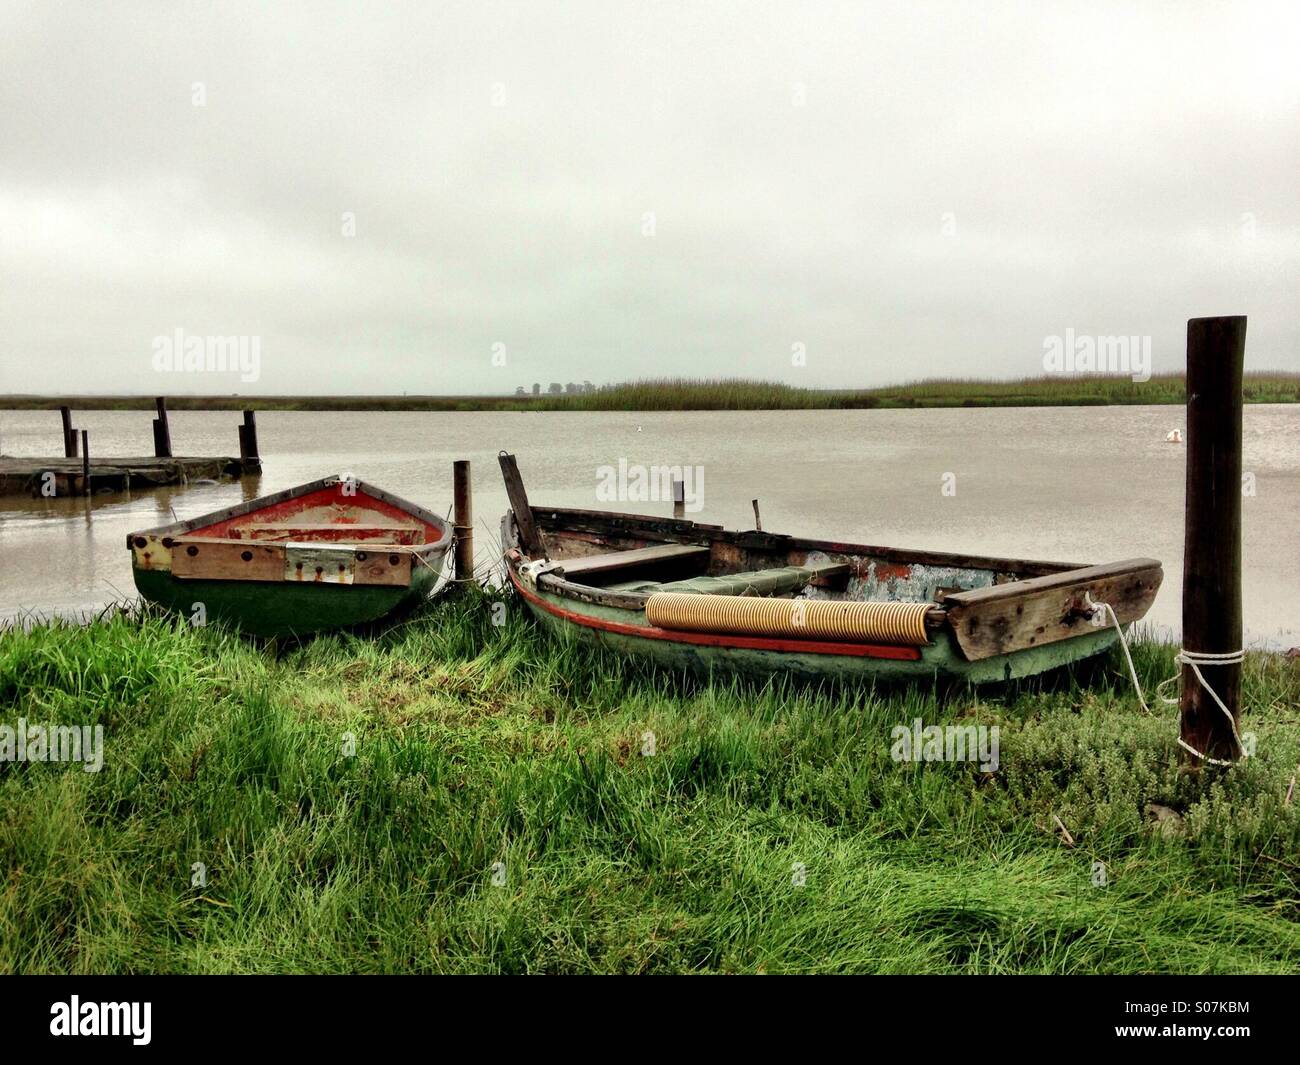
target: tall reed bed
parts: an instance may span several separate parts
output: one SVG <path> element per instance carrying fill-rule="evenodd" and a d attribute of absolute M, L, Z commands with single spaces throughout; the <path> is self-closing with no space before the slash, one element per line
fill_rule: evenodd
<path fill-rule="evenodd" d="M 939 377 L 874 389 L 808 389 L 770 381 L 735 379 L 656 378 L 609 385 L 586 392 L 519 396 L 362 396 L 176 397 L 169 400 L 171 409 L 239 409 L 370 411 L 422 410 L 441 411 L 512 410 L 573 411 L 646 410 L 859 409 L 908 407 L 1184 404 L 1186 379 L 1181 375 L 1157 375 L 1142 383 L 1111 375 L 1053 376 L 1008 380 Z M 1256 372 L 1245 374 L 1244 397 L 1250 403 L 1300 403 L 1300 373 Z M 153 409 L 153 397 L 0 397 L 0 408 L 50 408 L 67 401 L 79 409 Z"/>

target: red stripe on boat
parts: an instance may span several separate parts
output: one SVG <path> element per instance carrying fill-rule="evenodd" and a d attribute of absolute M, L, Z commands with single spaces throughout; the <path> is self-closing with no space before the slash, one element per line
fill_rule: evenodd
<path fill-rule="evenodd" d="M 920 649 L 915 647 L 782 639 L 668 630 L 656 627 L 634 625 L 596 618 L 559 607 L 531 591 L 520 582 L 512 566 L 506 566 L 512 583 L 525 598 L 554 616 L 582 626 L 618 634 L 690 644 L 795 653 L 807 653 L 915 661 L 921 658 Z"/>

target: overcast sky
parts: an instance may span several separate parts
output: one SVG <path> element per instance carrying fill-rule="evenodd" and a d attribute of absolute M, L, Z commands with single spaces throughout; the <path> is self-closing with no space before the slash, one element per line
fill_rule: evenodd
<path fill-rule="evenodd" d="M 676 375 L 760 377 L 819 387 L 880 384 L 931 376 L 1016 376 L 1042 372 L 1044 338 L 1056 333 L 1150 335 L 1155 372 L 1182 369 L 1188 316 L 1248 313 L 1248 367 L 1300 370 L 1300 4 L 736 4 L 601 3 L 262 5 L 0 3 L 0 392 L 353 393 L 512 391 L 520 384 Z M 153 338 L 176 331 L 260 337 L 261 378 L 155 372 Z"/>

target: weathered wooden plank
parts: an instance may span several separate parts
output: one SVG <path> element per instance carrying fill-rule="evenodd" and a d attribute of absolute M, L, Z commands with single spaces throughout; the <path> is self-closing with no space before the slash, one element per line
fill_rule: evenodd
<path fill-rule="evenodd" d="M 361 549 L 351 545 L 296 544 L 285 542 L 245 541 L 180 535 L 171 542 L 171 571 L 176 578 L 257 581 L 312 581 L 366 585 L 406 586 L 410 582 L 413 560 L 409 550 Z"/>
<path fill-rule="evenodd" d="M 353 583 L 360 585 L 378 585 L 405 586 L 410 584 L 414 570 L 414 555 L 408 550 L 386 551 L 382 549 L 378 551 L 357 548 L 355 552 L 356 565 Z"/>
<path fill-rule="evenodd" d="M 195 457 L 161 458 L 154 456 L 90 459 L 89 478 L 96 489 L 125 490 L 129 487 L 151 487 L 183 483 L 200 479 L 238 478 L 259 468 L 228 457 Z M 40 495 L 47 473 L 52 474 L 60 485 L 79 482 L 84 475 L 82 457 L 0 457 L 0 495 Z M 78 439 L 75 430 L 72 439 Z"/>
<path fill-rule="evenodd" d="M 284 579 L 285 563 L 285 545 L 190 537 L 176 537 L 171 547 L 171 571 L 176 578 L 187 579 L 244 580 L 253 581 L 280 581 Z"/>
<path fill-rule="evenodd" d="M 956 641 L 969 661 L 1039 646 L 1094 631 L 1088 600 L 1110 603 L 1121 624 L 1142 618 L 1153 602 L 1162 580 L 1162 565 L 1153 559 L 1137 559 L 1081 569 L 945 595 L 942 600 Z"/>
<path fill-rule="evenodd" d="M 1070 587 L 1080 582 L 1122 575 L 1160 567 L 1160 561 L 1147 558 L 1136 558 L 1113 563 L 1090 566 L 1003 584 L 944 594 L 945 604 L 968 606 L 1010 598 L 1017 598 L 1046 589 Z"/>
<path fill-rule="evenodd" d="M 535 520 L 517 464 L 515 456 L 502 451 L 498 457 L 509 501 L 519 533 L 521 545 L 531 558 L 548 557 L 545 540 Z"/>
<path fill-rule="evenodd" d="M 262 523 L 246 523 L 232 526 L 229 531 L 231 538 L 266 541 L 275 540 L 291 540 L 304 541 L 327 540 L 340 542 L 357 541 L 380 541 L 404 545 L 423 544 L 425 529 L 416 524 L 401 525 L 346 523 L 318 523 L 266 522 Z"/>
<path fill-rule="evenodd" d="M 711 551 L 705 546 L 677 544 L 665 544 L 557 561 L 557 566 L 567 577 L 584 576 L 614 572 L 658 563 L 702 557 L 707 559 Z"/>

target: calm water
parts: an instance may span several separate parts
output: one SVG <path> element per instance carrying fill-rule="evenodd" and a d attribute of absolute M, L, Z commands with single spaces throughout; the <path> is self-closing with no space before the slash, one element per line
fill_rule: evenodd
<path fill-rule="evenodd" d="M 492 559 L 506 502 L 495 459 L 500 448 L 516 451 L 533 503 L 670 514 L 671 503 L 606 502 L 597 498 L 598 467 L 627 464 L 703 466 L 703 509 L 690 517 L 734 527 L 753 527 L 750 499 L 758 497 L 767 530 L 905 547 L 1085 562 L 1152 556 L 1163 561 L 1167 579 L 1149 619 L 1171 631 L 1177 629 L 1182 564 L 1184 447 L 1163 442 L 1168 429 L 1184 424 L 1178 406 L 970 410 L 633 413 L 258 413 L 259 435 L 265 470 L 259 481 L 70 500 L 0 499 L 0 617 L 28 611 L 74 613 L 134 594 L 125 536 L 133 530 L 196 515 L 328 474 L 347 471 L 445 515 L 451 510 L 451 460 L 466 457 L 474 462 L 477 540 L 482 564 Z M 1255 495 L 1244 500 L 1245 619 L 1249 643 L 1288 647 L 1300 644 L 1300 406 L 1248 406 L 1245 417 L 1245 468 L 1255 475 Z M 150 453 L 150 412 L 76 412 L 75 423 L 89 433 L 93 455 Z M 237 454 L 236 413 L 176 412 L 171 419 L 176 454 Z M 0 447 L 9 455 L 50 455 L 62 452 L 57 412 L 0 412 Z M 955 475 L 955 496 L 941 492 L 948 473 Z"/>

